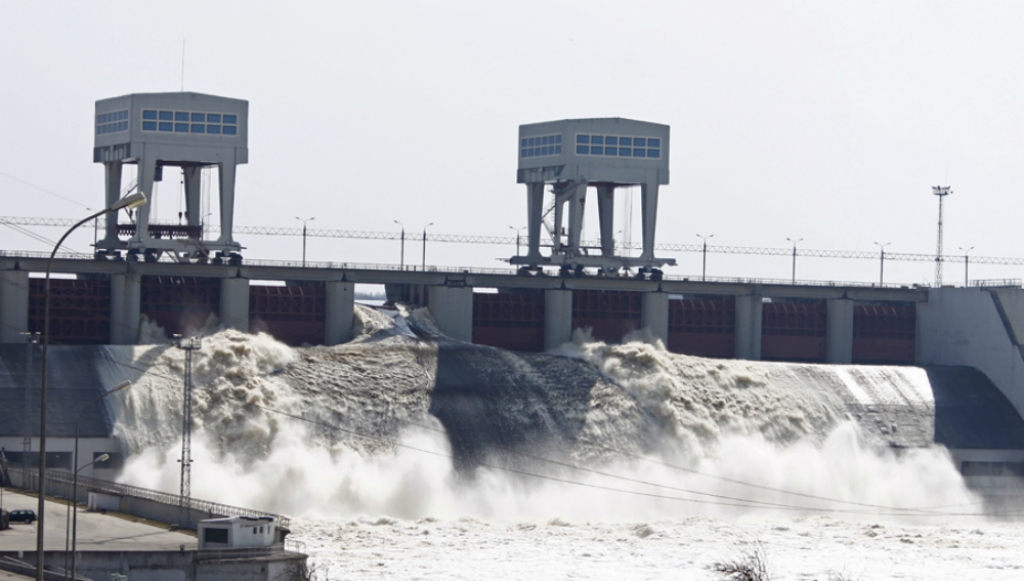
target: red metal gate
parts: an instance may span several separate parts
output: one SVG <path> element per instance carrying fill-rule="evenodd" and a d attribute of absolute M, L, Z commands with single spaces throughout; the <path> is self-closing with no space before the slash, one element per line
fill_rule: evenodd
<path fill-rule="evenodd" d="M 642 296 L 641 292 L 627 291 L 575 290 L 573 294 L 573 314 L 572 325 L 573 329 L 591 327 L 593 339 L 611 343 L 619 343 L 626 334 L 641 327 L 641 312 Z"/>
<path fill-rule="evenodd" d="M 545 302 L 543 293 L 473 293 L 473 323 L 472 342 L 516 351 L 539 352 L 544 350 L 544 318 Z"/>
<path fill-rule="evenodd" d="M 50 344 L 110 344 L 110 314 L 111 308 L 109 279 L 51 279 L 50 326 Z M 44 325 L 44 311 L 45 279 L 29 278 L 29 306 L 28 320 L 30 332 L 42 332 Z"/>
<path fill-rule="evenodd" d="M 915 363 L 916 335 L 916 303 L 910 302 L 888 305 L 854 305 L 853 363 L 894 364 L 904 364 L 909 365 Z"/>
<path fill-rule="evenodd" d="M 733 358 L 735 350 L 735 300 L 732 296 L 712 299 L 686 299 L 669 301 L 669 313 L 668 350 L 675 353 L 720 358 Z"/>
<path fill-rule="evenodd" d="M 322 345 L 325 338 L 325 311 L 326 297 L 324 285 L 278 286 L 251 285 L 249 289 L 250 295 L 249 305 L 250 327 L 251 332 L 263 331 L 271 335 L 277 340 L 292 346 L 298 346 L 303 344 Z"/>
<path fill-rule="evenodd" d="M 788 303 L 775 302 L 762 304 L 762 360 L 809 362 L 824 362 L 826 354 L 827 305 L 823 302 L 803 303 Z"/>

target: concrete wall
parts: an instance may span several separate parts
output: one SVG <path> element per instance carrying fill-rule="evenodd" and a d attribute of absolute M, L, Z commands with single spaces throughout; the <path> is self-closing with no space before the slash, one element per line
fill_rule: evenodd
<path fill-rule="evenodd" d="M 571 340 L 572 336 L 572 310 L 573 292 L 569 290 L 545 290 L 544 346 L 544 350 L 551 350 Z"/>
<path fill-rule="evenodd" d="M 758 294 L 736 296 L 735 343 L 735 359 L 761 360 L 762 312 L 762 297 Z"/>
<path fill-rule="evenodd" d="M 13 270 L 2 270 L 0 274 L 0 343 L 23 343 L 27 341 L 27 337 L 20 334 L 28 331 L 29 289 L 29 277 L 27 271 Z"/>
<path fill-rule="evenodd" d="M 648 292 L 642 294 L 641 317 L 641 326 L 650 330 L 653 335 L 661 340 L 666 347 L 668 343 L 669 319 L 669 297 L 668 293 L 656 292 Z"/>
<path fill-rule="evenodd" d="M 1024 290 L 1008 290 L 992 291 L 970 288 L 930 289 L 928 301 L 917 305 L 917 363 L 921 365 L 962 365 L 974 367 L 986 374 L 1015 407 L 1024 416 L 1024 364 L 1018 342 L 1014 337 L 1015 329 L 1024 330 Z"/>
<path fill-rule="evenodd" d="M 111 344 L 135 344 L 139 342 L 141 298 L 141 276 L 134 274 L 114 274 L 110 276 L 111 282 Z"/>
<path fill-rule="evenodd" d="M 847 364 L 852 363 L 853 353 L 854 301 L 849 299 L 828 299 L 827 304 L 826 355 L 826 363 Z"/>
<path fill-rule="evenodd" d="M 338 281 L 330 281 L 326 283 L 325 310 L 325 331 L 324 344 L 329 346 L 346 342 L 351 339 L 354 308 L 354 296 L 355 284 Z"/>
<path fill-rule="evenodd" d="M 431 286 L 428 290 L 428 308 L 436 323 L 439 331 L 451 338 L 467 342 L 472 342 L 473 291 L 472 287 Z"/>
<path fill-rule="evenodd" d="M 249 332 L 249 279 L 236 277 L 221 279 L 220 313 L 219 317 L 222 325 L 244 332 Z"/>

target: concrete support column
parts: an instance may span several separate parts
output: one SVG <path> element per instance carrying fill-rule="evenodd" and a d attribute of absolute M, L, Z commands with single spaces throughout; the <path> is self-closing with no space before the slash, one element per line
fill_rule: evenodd
<path fill-rule="evenodd" d="M 450 338 L 466 342 L 472 342 L 473 318 L 473 287 L 461 287 L 431 286 L 428 290 L 428 309 L 433 317 L 439 331 Z"/>
<path fill-rule="evenodd" d="M 220 322 L 227 328 L 232 328 L 244 332 L 249 332 L 249 279 L 240 278 L 226 278 L 221 280 L 220 309 Z"/>
<path fill-rule="evenodd" d="M 650 329 L 653 335 L 661 340 L 663 344 L 667 348 L 668 341 L 669 321 L 669 297 L 668 293 L 660 292 L 646 292 L 642 294 L 641 317 L 641 321 L 642 327 Z"/>
<path fill-rule="evenodd" d="M 147 156 L 142 151 L 142 156 L 138 164 L 138 191 L 143 192 L 152 201 L 157 168 L 156 159 L 151 155 Z M 136 229 L 135 241 L 149 241 L 149 234 L 148 229 L 151 204 L 147 203 L 135 209 L 136 223 Z M 117 217 L 108 214 L 108 220 Z"/>
<path fill-rule="evenodd" d="M 190 226 L 199 226 L 203 219 L 201 212 L 201 166 L 188 166 L 183 169 L 183 179 L 185 188 L 187 223 Z"/>
<path fill-rule="evenodd" d="M 553 289 L 545 291 L 544 345 L 544 350 L 551 350 L 571 340 L 572 336 L 572 318 L 573 294 L 571 290 L 560 290 Z"/>
<path fill-rule="evenodd" d="M 328 281 L 326 285 L 325 300 L 325 333 L 324 344 L 329 346 L 347 342 L 351 339 L 354 310 L 354 283 L 335 281 Z"/>
<path fill-rule="evenodd" d="M 543 209 L 544 189 L 545 183 L 531 183 L 527 184 L 528 192 L 528 249 L 527 256 L 532 260 L 539 260 L 541 256 L 540 253 L 540 246 L 541 234 L 543 227 Z"/>
<path fill-rule="evenodd" d="M 220 212 L 220 219 L 221 235 L 218 242 L 222 244 L 234 244 L 232 233 L 233 227 L 233 215 L 235 188 L 236 163 L 234 158 L 219 164 Z"/>
<path fill-rule="evenodd" d="M 113 274 L 111 278 L 111 316 L 110 339 L 111 344 L 131 345 L 139 343 L 140 323 L 141 277 L 135 274 Z"/>
<path fill-rule="evenodd" d="M 614 256 L 614 184 L 599 184 L 597 187 L 598 207 L 602 256 Z"/>
<path fill-rule="evenodd" d="M 735 345 L 735 359 L 761 360 L 762 321 L 762 297 L 758 295 L 736 296 Z"/>
<path fill-rule="evenodd" d="M 0 343 L 25 343 L 27 338 L 23 333 L 28 332 L 29 286 L 29 277 L 27 271 L 13 270 L 2 270 L 0 274 Z"/>
<path fill-rule="evenodd" d="M 827 304 L 826 357 L 827 363 L 848 364 L 852 363 L 853 351 L 854 301 L 849 299 L 828 299 Z"/>
<path fill-rule="evenodd" d="M 656 182 L 641 184 L 642 227 L 643 233 L 643 247 L 641 258 L 645 260 L 652 260 L 654 257 L 655 233 L 658 203 L 659 184 Z"/>
<path fill-rule="evenodd" d="M 108 207 L 115 203 L 120 197 L 122 174 L 122 161 L 104 162 L 105 176 L 106 202 Z M 110 243 L 114 243 L 118 242 L 117 227 L 118 213 L 107 214 L 105 219 L 106 223 L 105 228 L 104 242 Z M 151 193 L 147 190 L 146 195 L 151 197 Z"/>

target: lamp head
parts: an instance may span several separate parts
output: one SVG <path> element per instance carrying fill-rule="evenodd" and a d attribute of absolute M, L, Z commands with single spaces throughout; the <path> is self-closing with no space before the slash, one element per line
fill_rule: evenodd
<path fill-rule="evenodd" d="M 110 459 L 110 458 L 109 454 L 105 453 L 97 457 L 94 461 L 94 463 L 98 463 L 105 462 Z"/>
<path fill-rule="evenodd" d="M 133 209 L 141 206 L 148 202 L 144 192 L 138 191 L 120 199 L 109 207 L 107 211 L 118 211 L 122 209 Z"/>

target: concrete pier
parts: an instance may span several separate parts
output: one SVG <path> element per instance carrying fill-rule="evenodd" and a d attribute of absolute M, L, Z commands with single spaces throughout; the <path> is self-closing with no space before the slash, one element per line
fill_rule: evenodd
<path fill-rule="evenodd" d="M 572 290 L 545 290 L 544 348 L 547 351 L 555 348 L 571 340 L 572 336 L 572 317 L 573 295 Z"/>
<path fill-rule="evenodd" d="M 130 345 L 140 343 L 140 328 L 141 276 L 134 274 L 112 274 L 110 278 L 111 286 L 111 320 L 110 339 L 112 344 Z"/>
<path fill-rule="evenodd" d="M 0 343 L 23 343 L 27 341 L 27 336 L 20 334 L 28 332 L 29 288 L 29 277 L 27 271 L 13 270 L 2 270 L 0 274 Z"/>
<path fill-rule="evenodd" d="M 761 360 L 762 316 L 762 297 L 758 294 L 736 296 L 735 356 L 737 359 L 756 360 Z"/>
<path fill-rule="evenodd" d="M 472 342 L 473 312 L 473 287 L 430 286 L 428 290 L 428 308 L 440 332 L 454 339 L 467 342 Z"/>
<path fill-rule="evenodd" d="M 669 294 L 661 292 L 648 292 L 642 294 L 641 317 L 641 326 L 650 330 L 653 335 L 661 340 L 663 344 L 667 346 L 668 342 L 669 320 Z"/>
<path fill-rule="evenodd" d="M 827 299 L 826 363 L 849 364 L 853 362 L 853 336 L 854 314 L 854 301 L 849 299 Z"/>
<path fill-rule="evenodd" d="M 324 344 L 329 346 L 351 341 L 352 328 L 354 313 L 354 284 L 338 281 L 329 281 L 325 283 L 326 288 L 325 309 L 325 333 Z"/>
<path fill-rule="evenodd" d="M 245 332 L 249 332 L 249 280 L 240 277 L 224 278 L 221 282 L 220 307 L 220 321 L 227 328 L 231 328 Z"/>

